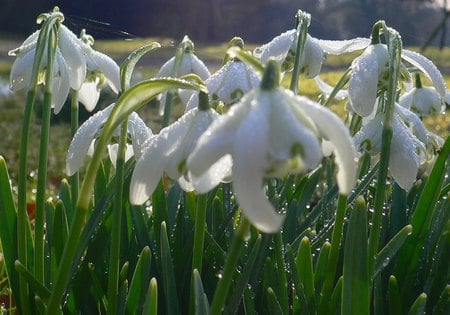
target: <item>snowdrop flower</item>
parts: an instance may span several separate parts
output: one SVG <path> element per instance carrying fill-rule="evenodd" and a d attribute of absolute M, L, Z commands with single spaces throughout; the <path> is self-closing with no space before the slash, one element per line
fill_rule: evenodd
<path fill-rule="evenodd" d="M 155 76 L 156 78 L 171 77 L 180 77 L 189 74 L 197 74 L 202 80 L 206 80 L 211 74 L 206 66 L 193 52 L 194 46 L 191 40 L 186 35 L 180 45 L 180 47 L 185 48 L 182 56 L 175 56 L 170 59 L 163 65 Z M 184 91 L 182 90 L 178 92 L 181 99 L 184 104 L 188 102 L 193 93 L 192 91 Z M 164 111 L 166 96 L 165 92 L 160 99 L 160 114 L 162 115 Z M 177 58 L 181 58 L 181 62 L 178 65 Z"/>
<path fill-rule="evenodd" d="M 95 138 L 100 134 L 102 126 L 104 125 L 109 115 L 112 111 L 115 105 L 115 102 L 104 109 L 96 113 L 80 126 L 73 138 L 70 145 L 66 159 L 66 172 L 70 177 L 79 170 L 83 164 L 86 156 L 92 155 L 94 146 Z M 130 157 L 131 149 L 137 160 L 142 154 L 143 148 L 146 141 L 153 136 L 152 131 L 148 128 L 140 117 L 136 113 L 132 113 L 129 117 L 128 122 L 128 132 L 130 136 L 132 144 L 132 149 L 127 147 L 128 157 Z M 114 166 L 117 159 L 117 150 L 114 145 L 108 148 L 111 160 Z"/>
<path fill-rule="evenodd" d="M 266 197 L 264 187 L 264 179 L 270 177 L 282 177 L 289 173 L 294 174 L 315 168 L 320 162 L 323 156 L 321 150 L 321 139 L 326 138 L 334 143 L 336 162 L 338 166 L 337 180 L 341 194 L 349 194 L 354 185 L 356 176 L 355 161 L 355 153 L 348 130 L 337 116 L 329 110 L 304 97 L 296 96 L 292 92 L 278 86 L 279 82 L 278 66 L 276 61 L 269 61 L 260 87 L 248 93 L 224 115 L 212 124 L 208 130 L 201 136 L 194 150 L 187 160 L 187 166 L 193 178 L 202 176 L 214 163 L 228 154 L 232 157 L 232 172 L 233 188 L 237 199 L 246 217 L 261 231 L 271 233 L 278 231 L 285 217 L 277 213 Z"/>
<path fill-rule="evenodd" d="M 308 78 L 313 78 L 319 74 L 326 54 L 339 55 L 345 53 L 363 49 L 370 45 L 370 40 L 366 38 L 355 38 L 351 40 L 323 40 L 315 38 L 307 34 L 301 61 L 302 70 Z M 298 37 L 297 30 L 293 29 L 281 34 L 268 43 L 254 50 L 254 55 L 260 59 L 264 64 L 272 57 L 282 64 L 284 63 L 283 68 L 290 68 L 287 64 L 291 62 L 292 58 L 295 53 Z"/>
<path fill-rule="evenodd" d="M 186 161 L 196 144 L 199 138 L 211 124 L 219 118 L 218 114 L 214 109 L 201 107 L 202 108 L 195 108 L 187 112 L 175 122 L 162 130 L 159 134 L 152 138 L 146 146 L 142 155 L 137 162 L 132 176 L 130 188 L 130 202 L 133 204 L 143 204 L 152 194 L 160 180 L 164 172 L 172 179 L 177 180 L 182 189 L 186 191 L 193 191 L 194 188 L 188 175 L 186 167 Z M 222 179 L 230 173 L 231 161 L 230 157 L 225 157 L 213 165 L 200 179 L 196 188 L 197 192 L 202 193 L 207 191 L 219 184 Z M 199 102 L 208 102 L 208 96 L 202 92 L 203 99 Z"/>
<path fill-rule="evenodd" d="M 235 60 L 230 60 L 225 65 L 212 75 L 204 82 L 210 94 L 211 101 L 216 102 L 222 102 L 227 106 L 234 104 L 247 92 L 260 85 L 260 79 L 252 67 L 243 62 Z M 186 107 L 186 111 L 195 108 L 198 104 L 198 93 L 195 93 L 189 101 Z"/>
<path fill-rule="evenodd" d="M 109 86 L 114 93 L 118 94 L 120 90 L 120 72 L 119 67 L 115 61 L 108 56 L 102 53 L 97 51 L 92 48 L 94 41 L 93 37 L 85 33 L 84 28 L 81 32 L 80 38 L 82 42 L 81 47 L 86 59 L 87 73 L 86 78 L 78 92 L 79 101 L 85 106 L 86 110 L 91 111 L 94 109 L 98 101 L 100 94 L 100 90 L 105 83 Z"/>
<path fill-rule="evenodd" d="M 382 44 L 373 44 L 366 48 L 362 55 L 355 59 L 352 64 L 352 73 L 350 77 L 348 90 L 350 103 L 355 112 L 362 117 L 370 115 L 374 111 L 375 101 L 377 97 L 379 81 L 382 85 L 387 84 L 388 76 L 388 71 L 389 53 L 386 45 Z M 440 72 L 432 62 L 424 56 L 409 50 L 403 49 L 401 55 L 403 60 L 411 64 L 425 74 L 433 83 L 436 90 L 441 97 L 445 97 L 446 87 L 445 82 Z"/>
<path fill-rule="evenodd" d="M 419 117 L 407 109 L 396 104 L 392 118 L 391 123 L 393 134 L 390 146 L 389 167 L 390 172 L 394 180 L 405 190 L 409 190 L 415 181 L 420 167 L 426 160 L 426 147 L 429 135 Z M 383 125 L 384 121 L 384 113 L 378 113 L 375 118 L 365 125 L 354 137 L 355 147 L 361 150 L 365 149 L 372 154 L 378 154 L 381 150 Z"/>
<path fill-rule="evenodd" d="M 55 60 L 53 64 L 53 77 L 51 89 L 53 93 L 52 104 L 55 114 L 59 113 L 66 99 L 71 88 L 75 90 L 80 90 L 86 78 L 87 73 L 97 71 L 103 73 L 115 91 L 119 89 L 119 68 L 115 62 L 110 58 L 94 50 L 84 43 L 64 25 L 59 25 L 58 32 L 58 44 L 56 49 Z M 38 39 L 40 30 L 32 34 L 23 42 L 21 46 L 8 52 L 9 56 L 17 56 L 13 64 L 10 76 L 10 88 L 15 91 L 25 88 L 30 89 L 33 64 Z M 87 108 L 91 110 L 93 101 L 83 91 L 81 94 L 81 100 L 87 104 Z M 41 69 L 45 68 L 47 61 L 46 54 L 48 49 L 44 49 L 44 56 L 42 62 Z M 50 14 L 59 14 L 63 20 L 62 14 L 58 11 Z"/>
<path fill-rule="evenodd" d="M 317 85 L 322 94 L 328 98 L 331 94 L 332 93 L 334 88 L 324 81 L 318 76 L 314 78 Z M 348 96 L 348 90 L 342 89 L 338 91 L 334 97 L 337 100 L 343 100 L 347 98 Z"/>
<path fill-rule="evenodd" d="M 417 113 L 421 116 L 425 116 L 440 113 L 444 111 L 446 105 L 445 102 L 445 95 L 443 99 L 439 94 L 434 87 L 422 86 L 420 76 L 416 73 L 415 80 L 415 86 L 400 97 L 399 102 L 400 105 Z"/>

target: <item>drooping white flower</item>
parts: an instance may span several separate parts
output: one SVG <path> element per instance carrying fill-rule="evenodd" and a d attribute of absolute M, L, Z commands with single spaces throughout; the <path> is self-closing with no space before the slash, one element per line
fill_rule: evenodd
<path fill-rule="evenodd" d="M 302 69 L 308 78 L 313 78 L 319 74 L 324 60 L 325 60 L 326 54 L 337 55 L 358 50 L 364 49 L 370 44 L 370 40 L 366 38 L 356 38 L 349 40 L 323 40 L 312 37 L 308 34 L 307 36 L 301 61 Z M 268 43 L 254 50 L 254 55 L 260 59 L 264 63 L 268 62 L 269 58 L 273 58 L 282 64 L 291 56 L 295 54 L 298 36 L 296 28 L 281 34 Z"/>
<path fill-rule="evenodd" d="M 155 76 L 156 78 L 173 77 L 180 77 L 189 74 L 194 74 L 198 75 L 201 79 L 205 81 L 210 75 L 209 71 L 205 64 L 194 54 L 193 49 L 193 44 L 186 35 L 182 43 L 187 41 L 187 47 L 181 57 L 181 62 L 178 69 L 176 69 L 177 63 L 177 56 L 172 57 L 165 63 L 163 65 Z M 183 103 L 186 105 L 193 93 L 192 91 L 178 90 L 178 93 Z M 166 93 L 163 93 L 160 100 L 160 116 L 164 113 L 165 104 L 166 100 Z"/>
<path fill-rule="evenodd" d="M 400 105 L 417 113 L 422 116 L 437 114 L 443 112 L 445 108 L 445 102 L 439 94 L 434 87 L 423 86 L 421 87 L 415 87 L 401 96 L 399 100 Z"/>
<path fill-rule="evenodd" d="M 53 93 L 52 104 L 55 114 L 59 113 L 66 99 L 71 88 L 75 90 L 80 90 L 86 79 L 87 74 L 93 72 L 99 72 L 103 73 L 106 79 L 116 93 L 119 89 L 119 68 L 115 62 L 107 56 L 94 50 L 88 45 L 84 43 L 64 25 L 60 25 L 58 29 L 58 43 L 52 69 L 53 75 L 52 85 L 51 89 Z M 40 30 L 32 34 L 24 41 L 20 47 L 10 51 L 9 56 L 17 56 L 13 64 L 10 75 L 10 88 L 15 91 L 25 88 L 30 88 L 33 63 L 36 51 L 37 42 L 40 32 Z M 93 102 L 92 98 L 96 100 L 92 93 L 92 88 L 88 94 L 81 92 L 81 100 L 85 103 L 88 110 L 92 110 L 93 106 Z M 46 55 L 47 50 L 45 47 L 41 70 L 45 68 L 47 61 Z"/>
<path fill-rule="evenodd" d="M 188 158 L 187 165 L 193 178 L 202 176 L 214 163 L 228 154 L 232 156 L 233 165 L 232 169 L 233 189 L 244 214 L 261 231 L 271 233 L 278 231 L 285 217 L 277 213 L 265 196 L 264 179 L 270 177 L 282 177 L 289 173 L 294 174 L 315 168 L 320 162 L 323 156 L 321 150 L 321 138 L 333 141 L 338 169 L 337 180 L 341 193 L 348 194 L 354 186 L 356 174 L 355 163 L 355 153 L 348 130 L 337 116 L 329 110 L 304 97 L 295 96 L 292 92 L 276 86 L 279 82 L 267 84 L 274 76 L 270 71 L 276 71 L 276 62 L 270 61 L 267 66 L 266 73 L 262 81 L 262 87 L 255 89 L 247 94 L 201 136 L 195 149 Z"/>
<path fill-rule="evenodd" d="M 366 48 L 362 55 L 355 59 L 352 64 L 352 73 L 350 77 L 348 90 L 350 103 L 354 111 L 359 115 L 364 117 L 370 115 L 374 110 L 375 103 L 377 96 L 379 82 L 385 84 L 388 78 L 384 76 L 387 74 L 389 58 L 387 46 L 383 44 L 373 44 Z M 403 49 L 401 55 L 403 60 L 411 64 L 427 76 L 432 82 L 436 90 L 441 97 L 444 97 L 446 92 L 446 85 L 441 73 L 431 61 L 425 57 L 415 52 Z"/>
<path fill-rule="evenodd" d="M 152 194 L 160 180 L 164 172 L 172 179 L 177 180 L 183 190 L 188 191 L 194 190 L 186 169 L 186 162 L 187 158 L 195 146 L 199 138 L 210 125 L 214 121 L 218 119 L 219 115 L 212 109 L 202 110 L 195 108 L 186 113 L 175 122 L 162 130 L 159 134 L 153 137 L 145 147 L 143 154 L 137 161 L 132 177 L 130 187 L 130 202 L 133 204 L 143 204 Z M 201 184 L 195 188 L 200 193 L 207 191 L 218 184 L 225 176 L 229 174 L 231 166 L 231 158 L 225 157 L 213 165 L 210 170 L 203 175 L 200 179 Z"/>
<path fill-rule="evenodd" d="M 396 104 L 391 121 L 391 125 L 393 133 L 390 147 L 389 166 L 389 170 L 393 178 L 402 189 L 409 190 L 415 181 L 420 167 L 426 160 L 426 147 L 430 136 L 419 117 L 407 109 Z M 383 126 L 385 113 L 378 113 L 375 118 L 366 124 L 354 137 L 355 147 L 361 150 L 366 150 L 372 154 L 376 154 L 381 151 Z"/>
<path fill-rule="evenodd" d="M 227 106 L 234 104 L 247 92 L 260 85 L 260 79 L 252 67 L 248 66 L 246 63 L 234 60 L 230 60 L 222 67 L 205 81 L 205 84 L 208 89 L 210 97 L 213 102 L 222 102 Z M 195 108 L 198 104 L 198 93 L 195 93 L 189 101 L 186 107 L 186 111 Z"/>
<path fill-rule="evenodd" d="M 80 169 L 89 153 L 89 150 L 93 148 L 96 137 L 99 136 L 102 127 L 105 123 L 113 109 L 115 105 L 114 103 L 104 109 L 91 116 L 87 121 L 82 124 L 75 134 L 71 142 L 66 158 L 66 173 L 70 176 L 74 174 Z M 128 157 L 130 156 L 130 148 L 135 156 L 137 160 L 141 155 L 146 141 L 153 136 L 152 131 L 148 128 L 144 122 L 136 113 L 132 113 L 129 117 L 128 122 L 128 130 L 131 140 L 131 148 L 127 147 Z M 108 148 L 113 165 L 115 165 L 117 157 L 117 149 L 113 146 Z"/>

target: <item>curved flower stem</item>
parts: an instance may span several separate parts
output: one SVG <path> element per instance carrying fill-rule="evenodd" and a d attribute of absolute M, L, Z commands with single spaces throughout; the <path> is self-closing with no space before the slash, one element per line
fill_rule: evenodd
<path fill-rule="evenodd" d="M 328 308 L 331 295 L 333 288 L 339 255 L 340 251 L 340 247 L 343 234 L 343 229 L 345 217 L 346 204 L 347 200 L 347 196 L 343 195 L 339 195 L 338 203 L 332 235 L 331 242 L 331 246 L 328 258 L 327 269 L 321 293 L 319 305 L 318 314 L 324 315 L 329 313 Z"/>
<path fill-rule="evenodd" d="M 45 78 L 45 87 L 42 120 L 42 125 L 40 139 L 38 174 L 35 221 L 35 245 L 34 260 L 35 266 L 34 270 L 36 279 L 40 282 L 44 284 L 44 237 L 45 215 L 45 201 L 47 176 L 48 154 L 48 149 L 50 130 L 51 107 L 52 95 L 53 66 L 57 43 L 56 30 L 55 24 L 55 30 L 51 32 L 50 31 L 47 49 L 47 60 Z"/>
<path fill-rule="evenodd" d="M 120 136 L 116 167 L 116 172 L 115 195 L 113 207 L 113 213 L 111 235 L 110 256 L 108 278 L 108 307 L 107 314 L 117 314 L 117 303 L 119 279 L 120 259 L 121 230 L 122 222 L 123 189 L 124 183 L 125 156 L 128 122 L 126 119 L 121 126 L 121 132 Z"/>
<path fill-rule="evenodd" d="M 240 222 L 238 227 L 235 232 L 230 249 L 229 249 L 224 268 L 223 272 L 222 277 L 219 281 L 213 298 L 210 310 L 210 314 L 221 314 L 236 268 L 237 263 L 239 258 L 239 254 L 247 236 L 248 231 L 250 227 L 250 223 L 247 219 L 243 217 Z"/>
<path fill-rule="evenodd" d="M 391 120 L 394 113 L 394 108 L 396 99 L 397 87 L 397 83 L 400 71 L 401 49 L 401 43 L 400 36 L 394 31 L 386 28 L 385 33 L 388 39 L 388 47 L 390 56 L 389 65 L 389 83 L 388 87 L 382 136 L 382 146 L 380 156 L 380 165 L 377 182 L 374 204 L 374 213 L 372 219 L 372 226 L 369 237 L 368 251 L 369 263 L 369 273 L 372 275 L 380 240 L 383 209 L 385 201 L 386 189 L 386 182 L 388 171 L 390 148 L 393 131 L 392 132 Z"/>
<path fill-rule="evenodd" d="M 307 33 L 311 17 L 310 15 L 306 13 L 299 10 L 296 16 L 298 25 L 297 26 L 297 44 L 295 53 L 294 68 L 292 74 L 290 85 L 290 89 L 296 94 L 298 94 L 299 86 L 299 78 L 301 67 L 301 63 L 302 57 L 304 50 L 307 37 Z"/>
<path fill-rule="evenodd" d="M 72 138 L 78 129 L 79 125 L 79 112 L 78 91 L 76 90 L 71 90 L 71 132 Z M 73 207 L 75 207 L 78 198 L 79 184 L 79 173 L 77 172 L 70 177 L 70 181 L 71 197 Z"/>

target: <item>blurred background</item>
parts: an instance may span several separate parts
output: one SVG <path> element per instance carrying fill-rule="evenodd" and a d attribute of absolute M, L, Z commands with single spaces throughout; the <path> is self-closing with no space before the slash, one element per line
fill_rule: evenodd
<path fill-rule="evenodd" d="M 76 33 L 77 28 L 85 28 L 97 38 L 138 37 L 154 36 L 180 38 L 187 33 L 194 41 L 213 42 L 227 41 L 234 36 L 241 36 L 248 42 L 264 42 L 284 31 L 294 27 L 294 16 L 298 8 L 310 13 L 312 17 L 310 32 L 315 37 L 327 39 L 345 39 L 357 36 L 369 36 L 371 27 L 376 20 L 383 19 L 402 34 L 405 45 L 423 45 L 437 26 L 444 31 L 434 35 L 432 43 L 439 46 L 445 39 L 446 27 L 444 18 L 448 13 L 446 0 L 222 0 L 100 0 L 78 1 L 68 0 L 64 1 L 46 0 L 0 0 L 0 37 L 22 37 L 36 29 L 35 19 L 38 14 L 51 10 L 56 4 L 67 17 L 67 22 Z"/>

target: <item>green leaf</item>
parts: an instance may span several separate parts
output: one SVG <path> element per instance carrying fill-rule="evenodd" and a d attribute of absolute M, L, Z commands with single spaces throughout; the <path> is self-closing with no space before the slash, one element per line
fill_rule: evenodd
<path fill-rule="evenodd" d="M 209 313 L 209 305 L 207 297 L 204 291 L 202 281 L 199 273 L 197 269 L 193 269 L 193 279 L 195 295 L 195 314 L 198 315 L 208 315 Z"/>
<path fill-rule="evenodd" d="M 252 295 L 252 291 L 248 288 L 250 287 L 246 287 L 244 293 L 244 301 L 243 299 L 244 305 L 244 310 L 246 315 L 256 315 L 256 312 L 254 304 L 254 299 Z"/>
<path fill-rule="evenodd" d="M 122 64 L 120 68 L 121 89 L 124 91 L 129 88 L 132 74 L 137 63 L 145 54 L 153 50 L 161 47 L 160 43 L 154 42 L 143 46 L 133 51 L 125 60 Z"/>
<path fill-rule="evenodd" d="M 142 309 L 142 305 L 144 304 L 145 295 L 148 289 L 150 280 L 151 260 L 151 253 L 150 248 L 147 246 L 143 248 L 143 249 L 140 255 L 130 284 L 125 307 L 127 314 L 135 314 L 140 313 Z"/>
<path fill-rule="evenodd" d="M 67 237 L 68 237 L 69 229 L 67 219 L 65 215 L 65 210 L 64 205 L 61 200 L 56 203 L 53 225 L 53 230 L 51 247 L 52 261 L 57 266 L 59 264 Z"/>
<path fill-rule="evenodd" d="M 356 200 L 355 206 L 352 211 L 348 226 L 345 240 L 343 270 L 343 284 L 342 295 L 341 314 L 356 314 L 360 315 L 369 314 L 370 304 L 370 280 L 368 267 L 367 218 L 367 214 L 364 199 L 361 197 Z"/>
<path fill-rule="evenodd" d="M 388 300 L 389 314 L 403 314 L 403 308 L 401 303 L 402 301 L 397 280 L 392 274 L 389 279 L 388 294 Z"/>
<path fill-rule="evenodd" d="M 430 175 L 427 180 L 420 196 L 418 202 L 411 219 L 411 224 L 413 228 L 411 235 L 405 243 L 398 257 L 395 274 L 399 281 L 402 285 L 404 293 L 408 294 L 413 288 L 418 268 L 422 255 L 425 241 L 430 229 L 431 222 L 436 208 L 435 206 L 438 199 L 445 174 L 445 168 L 450 152 L 450 135 L 446 140 L 436 161 Z"/>
<path fill-rule="evenodd" d="M 16 260 L 15 264 L 15 268 L 27 281 L 30 286 L 34 291 L 42 300 L 46 300 L 49 298 L 50 294 L 50 290 L 44 286 L 41 282 L 39 282 L 31 272 L 21 263 L 17 260 Z"/>
<path fill-rule="evenodd" d="M 342 292 L 343 280 L 343 276 L 340 276 L 335 286 L 331 295 L 330 300 L 329 306 L 330 314 L 339 314 L 340 306 L 341 306 Z"/>
<path fill-rule="evenodd" d="M 324 242 L 320 250 L 319 255 L 316 262 L 315 268 L 314 281 L 314 285 L 316 292 L 316 301 L 319 297 L 319 295 L 322 289 L 323 284 L 328 263 L 328 258 L 331 248 L 331 244 L 327 241 L 325 242 Z"/>
<path fill-rule="evenodd" d="M 60 187 L 59 198 L 62 202 L 66 211 L 67 220 L 70 224 L 72 221 L 74 210 L 73 202 L 71 195 L 71 190 L 69 182 L 65 178 L 61 180 Z"/>
<path fill-rule="evenodd" d="M 280 304 L 275 294 L 274 290 L 270 287 L 268 287 L 266 295 L 267 293 L 268 306 L 269 314 L 283 314 Z"/>
<path fill-rule="evenodd" d="M 448 284 L 444 289 L 441 294 L 438 300 L 433 309 L 433 315 L 448 315 L 450 312 L 450 302 L 449 304 L 450 296 L 450 284 Z"/>
<path fill-rule="evenodd" d="M 150 282 L 144 303 L 143 308 L 142 314 L 155 315 L 159 314 L 158 313 L 158 291 L 157 282 L 156 278 L 151 278 Z"/>
<path fill-rule="evenodd" d="M 261 235 L 259 234 L 248 257 L 238 282 L 233 290 L 233 293 L 228 301 L 223 314 L 234 314 L 236 313 L 245 290 L 248 286 L 248 282 L 252 273 L 254 272 L 254 268 L 257 256 L 258 255 L 261 243 Z"/>
<path fill-rule="evenodd" d="M 301 242 L 297 254 L 296 261 L 296 265 L 300 280 L 302 284 L 304 289 L 304 293 L 306 297 L 309 311 L 310 314 L 314 314 L 315 304 L 315 297 L 314 278 L 312 260 L 312 256 L 310 242 L 308 237 L 304 237 Z"/>
<path fill-rule="evenodd" d="M 423 293 L 419 295 L 411 307 L 408 313 L 408 315 L 423 315 L 425 312 L 425 308 L 427 299 L 427 295 L 424 293 Z"/>
<path fill-rule="evenodd" d="M 20 304 L 19 295 L 19 278 L 14 266 L 16 260 L 18 256 L 17 249 L 17 215 L 10 183 L 11 183 L 4 158 L 0 155 L 0 236 L 6 269 L 9 281 L 12 291 L 17 303 Z"/>
<path fill-rule="evenodd" d="M 166 223 L 163 221 L 161 224 L 161 266 L 163 283 L 164 297 L 166 302 L 166 306 L 167 314 L 171 315 L 180 313 L 179 309 L 179 305 L 174 271 L 171 255 L 168 237 L 167 234 Z"/>
<path fill-rule="evenodd" d="M 393 258 L 401 248 L 408 237 L 412 231 L 412 225 L 407 225 L 396 234 L 384 247 L 377 255 L 376 258 L 374 273 L 371 278 L 374 278 L 385 268 L 389 265 Z"/>
<path fill-rule="evenodd" d="M 240 48 L 240 47 L 235 46 L 228 49 L 227 52 L 230 58 L 237 58 L 246 63 L 250 65 L 261 75 L 264 73 L 264 65 L 250 53 Z"/>

